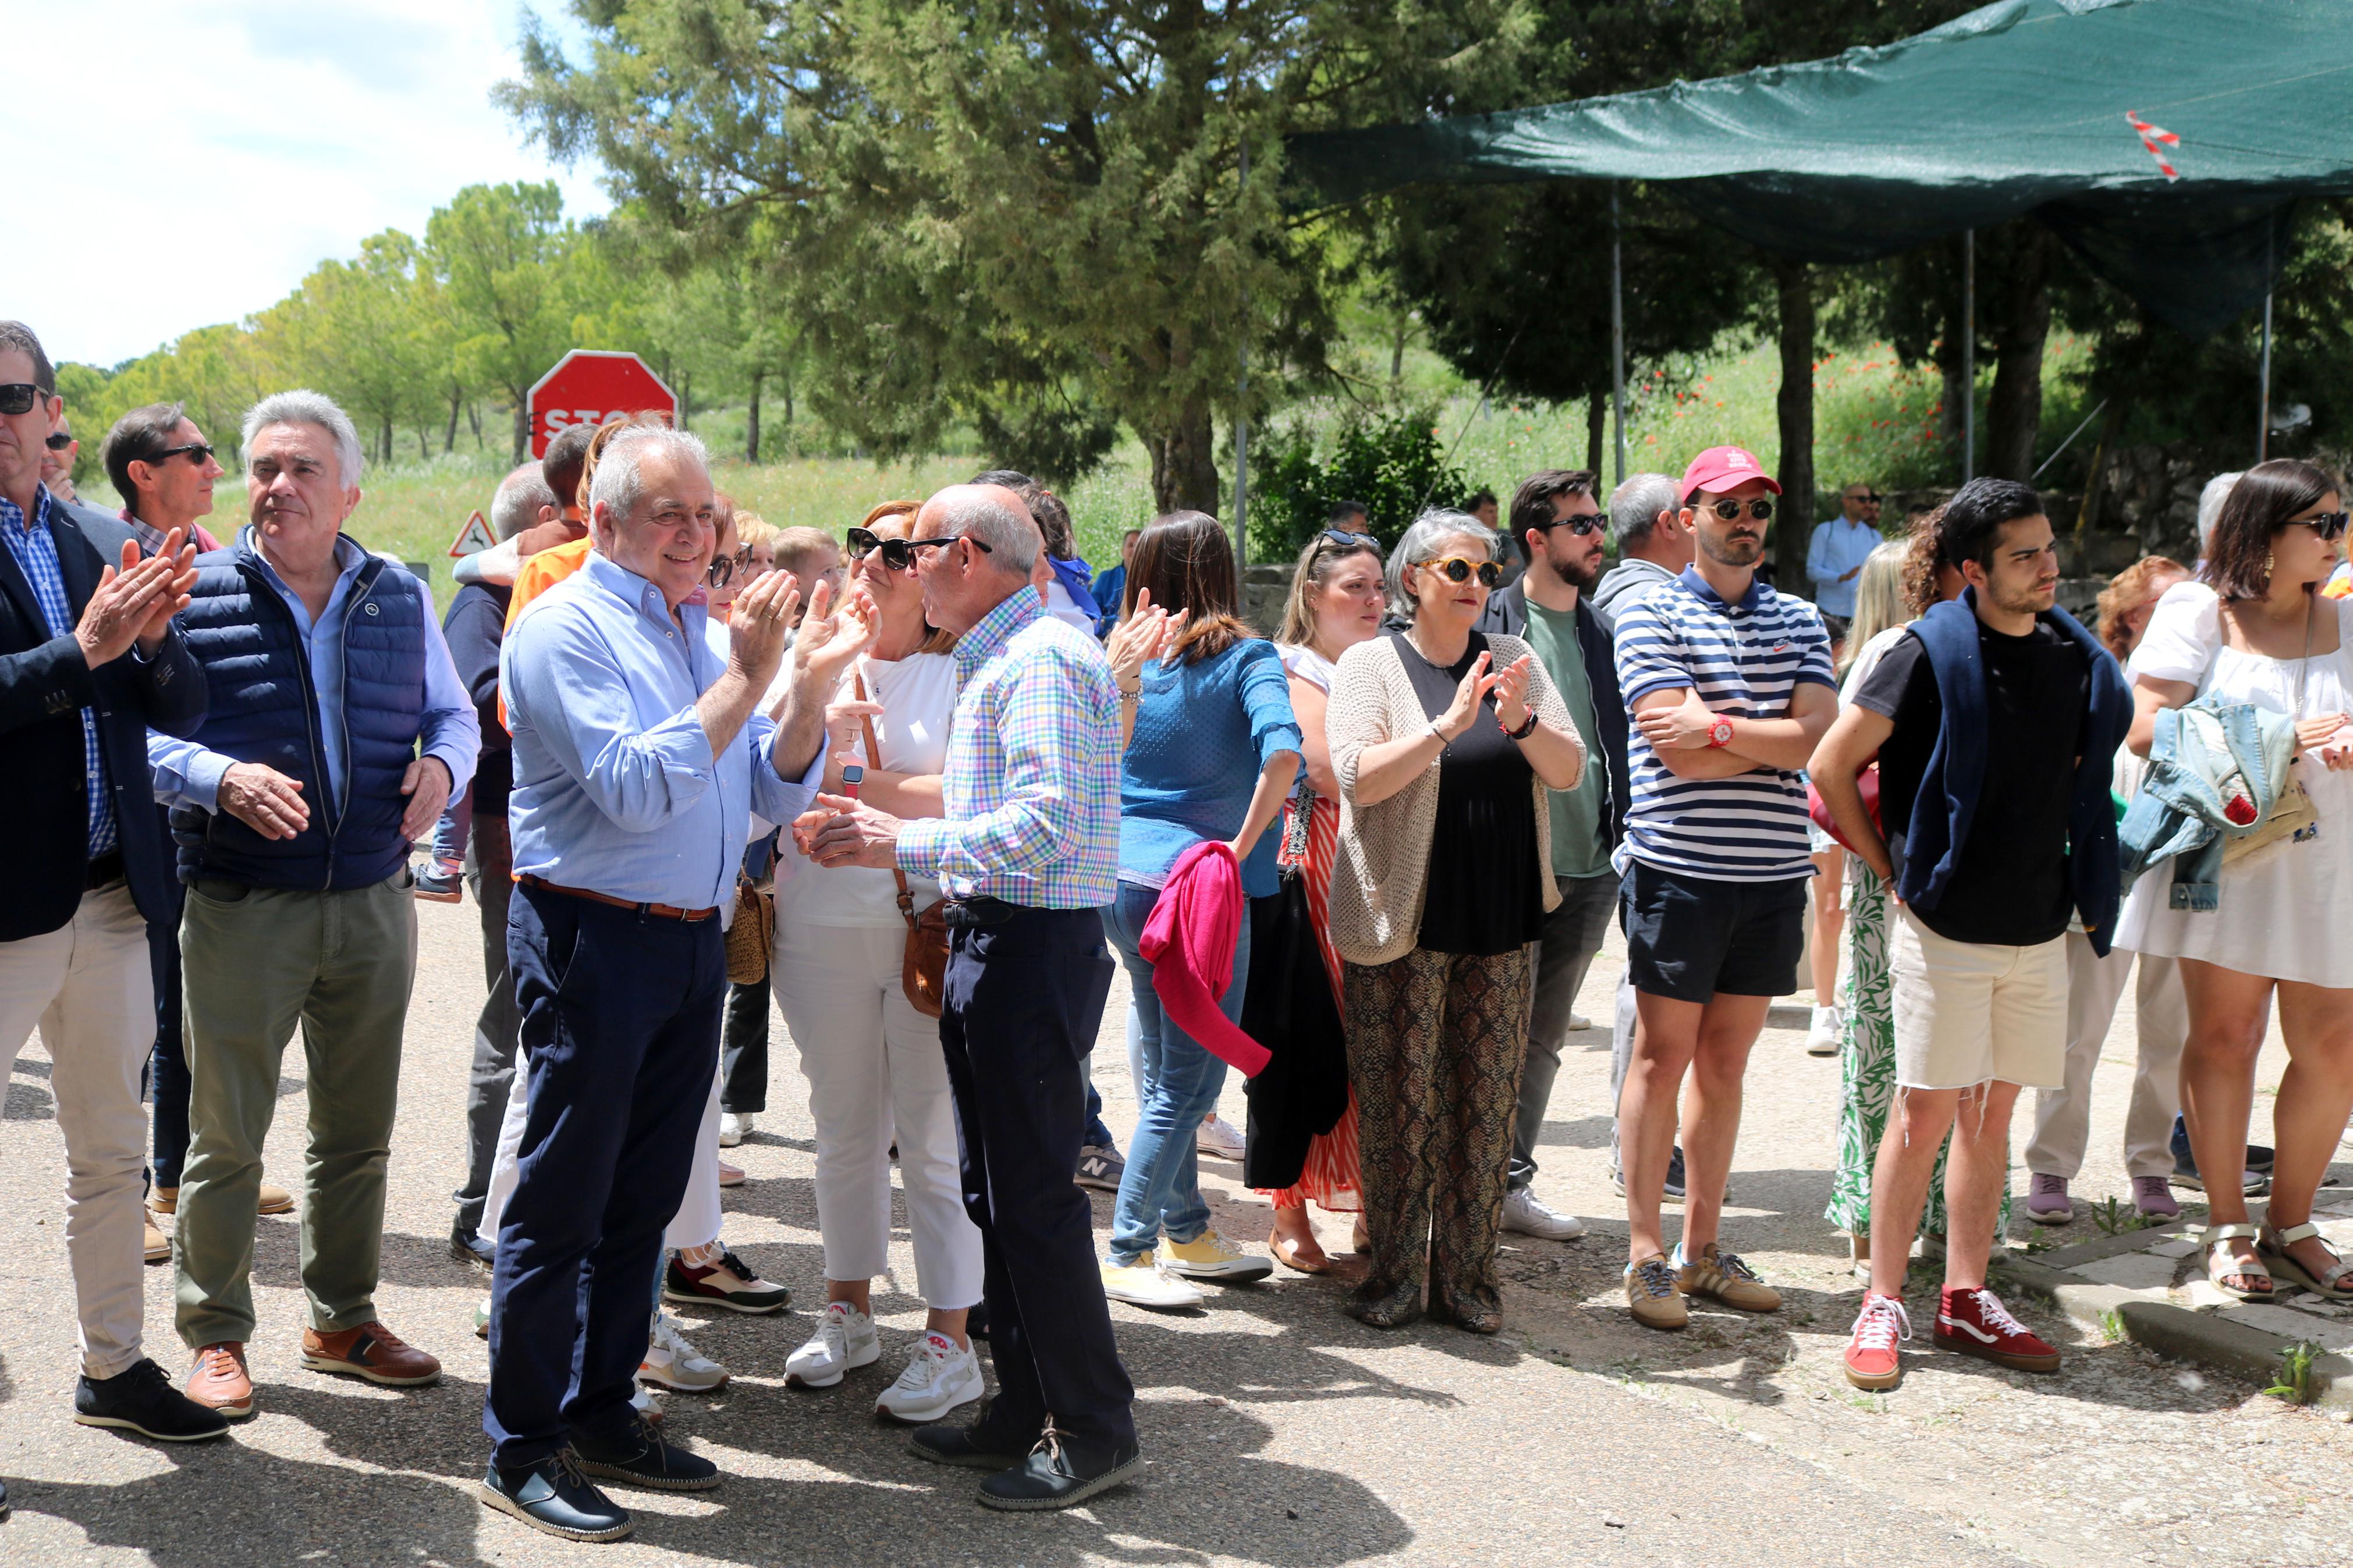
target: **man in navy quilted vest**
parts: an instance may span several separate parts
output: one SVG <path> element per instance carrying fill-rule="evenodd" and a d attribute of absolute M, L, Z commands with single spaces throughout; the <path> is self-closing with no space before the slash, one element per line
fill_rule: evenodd
<path fill-rule="evenodd" d="M 350 418 L 324 395 L 300 390 L 268 396 L 246 416 L 243 431 L 250 521 L 229 548 L 200 556 L 184 634 L 213 691 L 207 721 L 190 741 L 150 735 L 156 797 L 171 805 L 179 875 L 188 890 L 182 927 L 192 1138 L 179 1197 L 175 1254 L 178 1331 L 196 1354 L 186 1392 L 235 1420 L 254 1408 L 245 1347 L 256 1326 L 249 1279 L 263 1144 L 276 1108 L 283 1050 L 301 1023 L 310 1133 L 301 1208 L 301 1276 L 310 1314 L 299 1348 L 302 1366 L 399 1387 L 436 1382 L 439 1363 L 396 1337 L 375 1310 L 388 1152 L 417 937 L 408 854 L 473 773 L 480 729 L 424 587 L 398 563 L 372 554 L 340 530 L 360 501 L 361 446 Z"/>

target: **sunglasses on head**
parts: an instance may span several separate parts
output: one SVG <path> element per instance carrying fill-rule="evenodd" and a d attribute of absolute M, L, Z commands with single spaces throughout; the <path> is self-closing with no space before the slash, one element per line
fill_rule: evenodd
<path fill-rule="evenodd" d="M 1319 531 L 1319 541 L 1346 549 L 1367 548 L 1377 554 L 1381 552 L 1379 543 L 1371 534 L 1328 527 Z"/>
<path fill-rule="evenodd" d="M 0 384 L 0 416 L 20 416 L 31 411 L 42 399 L 44 395 L 39 387 L 33 384 L 17 383 L 14 384 Z"/>
<path fill-rule="evenodd" d="M 860 526 L 846 530 L 846 543 L 853 561 L 861 561 L 870 553 L 880 549 L 885 568 L 902 573 L 913 569 L 916 559 L 913 543 L 902 538 L 881 539 L 870 529 Z"/>
<path fill-rule="evenodd" d="M 1459 556 L 1421 563 L 1424 570 L 1435 570 L 1454 584 L 1462 584 L 1475 577 L 1482 586 L 1492 590 L 1500 584 L 1504 569 L 1493 561 L 1473 562 Z"/>
<path fill-rule="evenodd" d="M 2315 529 L 2323 541 L 2335 541 L 2346 535 L 2349 520 L 2353 520 L 2353 515 L 2344 510 L 2297 520 Z"/>
<path fill-rule="evenodd" d="M 1745 510 L 1756 521 L 1764 522 L 1771 519 L 1774 510 L 1772 501 L 1764 498 L 1744 502 L 1736 500 L 1725 499 L 1711 503 L 1709 509 L 1720 519 L 1726 521 L 1737 521 Z"/>
<path fill-rule="evenodd" d="M 73 443 L 74 438 L 69 432 L 54 432 L 46 438 L 45 445 L 49 451 L 63 451 Z"/>

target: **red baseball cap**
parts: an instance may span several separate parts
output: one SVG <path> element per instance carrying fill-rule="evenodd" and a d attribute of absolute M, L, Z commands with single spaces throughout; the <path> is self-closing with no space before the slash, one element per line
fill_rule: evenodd
<path fill-rule="evenodd" d="M 1704 449 L 1690 462 L 1681 482 L 1679 493 L 1681 501 L 1687 504 L 1694 493 L 1703 490 L 1721 493 L 1750 481 L 1761 481 L 1775 496 L 1782 493 L 1780 484 L 1764 470 L 1755 455 L 1736 446 L 1720 446 Z"/>

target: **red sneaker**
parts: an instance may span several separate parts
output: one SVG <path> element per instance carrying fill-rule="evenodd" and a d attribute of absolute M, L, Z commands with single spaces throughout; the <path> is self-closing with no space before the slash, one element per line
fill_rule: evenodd
<path fill-rule="evenodd" d="M 1943 1286 L 1934 1341 L 1938 1347 L 1985 1359 L 2013 1369 L 2039 1373 L 2057 1372 L 2061 1360 L 2060 1353 L 2017 1321 L 1991 1289 Z"/>
<path fill-rule="evenodd" d="M 1911 1338 L 1908 1316 L 1900 1299 L 1873 1292 L 1866 1295 L 1843 1358 L 1846 1378 L 1856 1387 L 1867 1390 L 1893 1389 L 1902 1379 L 1898 1342 Z"/>

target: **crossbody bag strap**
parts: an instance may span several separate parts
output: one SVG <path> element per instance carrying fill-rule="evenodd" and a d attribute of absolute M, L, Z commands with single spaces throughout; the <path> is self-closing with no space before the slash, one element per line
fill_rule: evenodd
<path fill-rule="evenodd" d="M 911 888 L 903 870 L 894 866 L 892 870 L 897 886 L 896 902 L 911 931 L 918 929 L 919 920 L 913 910 Z M 879 745 L 870 715 L 861 715 L 861 726 L 865 747 L 871 765 L 879 768 L 881 764 Z M 868 700 L 862 670 L 853 674 L 854 699 L 862 704 Z"/>

